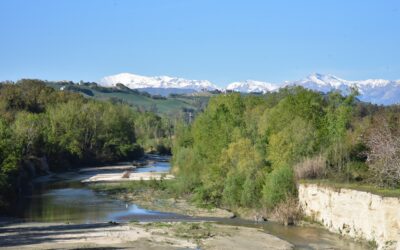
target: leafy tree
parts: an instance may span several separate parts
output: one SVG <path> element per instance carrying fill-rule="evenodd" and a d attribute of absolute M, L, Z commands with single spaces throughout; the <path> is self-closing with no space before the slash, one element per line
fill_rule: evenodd
<path fill-rule="evenodd" d="M 275 207 L 275 206 L 289 197 L 294 197 L 297 193 L 297 189 L 295 183 L 293 171 L 291 167 L 287 166 L 283 166 L 273 170 L 266 178 L 265 183 L 263 190 L 263 201 L 266 207 L 271 209 Z"/>
<path fill-rule="evenodd" d="M 41 114 L 30 113 L 23 111 L 18 113 L 12 127 L 13 131 L 16 141 L 22 148 L 22 155 L 39 155 L 43 153 L 42 145 L 44 144 L 44 132 L 46 125 L 47 121 L 45 116 Z"/>
<path fill-rule="evenodd" d="M 15 143 L 12 135 L 12 131 L 8 127 L 6 123 L 0 118 L 0 211 L 6 207 L 10 205 L 10 203 L 16 199 L 16 177 L 17 177 L 20 160 L 20 152 L 19 145 Z"/>

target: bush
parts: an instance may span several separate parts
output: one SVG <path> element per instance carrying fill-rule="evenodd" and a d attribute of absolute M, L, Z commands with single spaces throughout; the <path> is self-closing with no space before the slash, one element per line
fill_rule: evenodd
<path fill-rule="evenodd" d="M 176 181 L 175 189 L 178 194 L 183 195 L 190 193 L 197 187 L 201 184 L 199 178 L 198 179 L 200 168 L 194 163 L 197 162 L 196 156 L 194 152 L 191 148 L 182 148 L 178 151 L 175 151 L 173 157 L 173 162 L 172 173 L 177 176 Z"/>
<path fill-rule="evenodd" d="M 272 214 L 273 218 L 275 219 L 280 223 L 286 226 L 295 224 L 301 217 L 302 216 L 302 212 L 297 199 L 294 197 L 288 197 L 287 199 L 282 202 L 279 203 L 275 208 Z"/>
<path fill-rule="evenodd" d="M 367 139 L 367 144 L 370 149 L 368 153 L 368 161 L 370 169 L 374 175 L 373 177 L 379 185 L 391 187 L 400 187 L 400 143 L 399 132 L 393 129 L 385 117 L 381 117 L 376 123 L 376 125 L 370 129 Z M 394 124 L 397 129 L 399 124 Z"/>
<path fill-rule="evenodd" d="M 299 163 L 294 166 L 295 175 L 297 179 L 313 179 L 317 178 L 322 177 L 325 175 L 326 171 L 326 158 L 320 155 L 319 155 L 312 158 L 307 158 L 303 161 Z"/>
<path fill-rule="evenodd" d="M 135 144 L 132 144 L 120 145 L 119 148 L 120 153 L 119 151 L 118 157 L 121 159 L 128 159 L 126 160 L 135 159 L 141 158 L 144 154 L 144 151 L 142 147 L 140 145 L 133 143 Z"/>
<path fill-rule="evenodd" d="M 231 207 L 233 207 L 236 205 L 240 204 L 241 192 L 242 194 L 244 180 L 243 176 L 239 175 L 238 174 L 233 172 L 233 173 L 228 174 L 228 176 L 225 182 L 225 184 L 223 192 L 223 203 Z"/>
<path fill-rule="evenodd" d="M 259 171 L 254 174 L 248 174 L 246 179 L 243 184 L 243 188 L 240 202 L 242 206 L 247 207 L 258 207 L 260 204 L 260 202 L 262 194 L 262 187 L 264 183 L 265 177 L 262 171 Z"/>
<path fill-rule="evenodd" d="M 163 144 L 159 144 L 156 146 L 156 150 L 158 154 L 165 155 L 171 155 L 171 148 Z"/>
<path fill-rule="evenodd" d="M 346 167 L 346 172 L 348 180 L 355 181 L 363 181 L 369 179 L 370 177 L 369 169 L 367 164 L 363 162 L 349 162 Z"/>
<path fill-rule="evenodd" d="M 343 141 L 339 141 L 334 143 L 327 148 L 325 153 L 326 153 L 327 170 L 336 177 L 337 174 L 341 174 L 344 172 L 346 165 L 350 159 L 349 152 L 349 146 L 345 143 Z"/>
<path fill-rule="evenodd" d="M 281 202 L 286 200 L 289 196 L 290 197 L 296 196 L 297 192 L 294 176 L 293 170 L 288 166 L 285 166 L 275 169 L 269 174 L 267 175 L 265 184 L 263 188 L 263 202 L 267 209 L 272 209 Z"/>

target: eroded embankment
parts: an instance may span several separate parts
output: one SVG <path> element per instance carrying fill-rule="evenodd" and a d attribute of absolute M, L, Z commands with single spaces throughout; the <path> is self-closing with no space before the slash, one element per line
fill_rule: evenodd
<path fill-rule="evenodd" d="M 378 249 L 400 249 L 400 199 L 395 197 L 384 197 L 366 192 L 343 188 L 339 189 L 316 184 L 299 184 L 299 200 L 305 214 L 315 220 L 320 222 L 331 231 L 352 237 L 365 239 L 372 242 L 376 242 Z"/>

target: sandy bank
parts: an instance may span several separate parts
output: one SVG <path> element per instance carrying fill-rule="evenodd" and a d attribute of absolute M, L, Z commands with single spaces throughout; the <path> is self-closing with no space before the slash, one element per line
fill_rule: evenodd
<path fill-rule="evenodd" d="M 173 179 L 174 177 L 173 175 L 165 173 L 159 172 L 144 172 L 140 173 L 130 173 L 128 178 L 123 178 L 123 173 L 111 173 L 95 174 L 92 176 L 81 181 L 84 183 L 103 182 L 109 182 L 130 181 L 151 180 L 151 179 L 160 180 L 161 178 L 166 179 Z"/>
<path fill-rule="evenodd" d="M 295 247 L 293 245 L 277 237 L 256 229 L 254 228 L 239 227 L 225 226 L 219 226 L 218 230 L 221 230 L 222 234 L 212 237 L 208 238 L 201 242 L 202 249 L 219 250 L 247 249 L 266 249 L 275 250 L 292 249 Z"/>
<path fill-rule="evenodd" d="M 128 170 L 132 171 L 137 168 L 131 164 L 122 164 L 118 165 L 114 165 L 97 167 L 92 167 L 82 168 L 77 172 L 83 173 L 88 172 L 107 171 L 123 171 Z"/>
<path fill-rule="evenodd" d="M 198 217 L 223 218 L 230 218 L 234 217 L 234 213 L 231 212 L 224 209 L 216 208 L 210 208 L 210 209 L 198 207 L 190 203 L 186 199 L 164 198 L 156 193 L 149 194 L 145 192 L 143 193 L 132 193 L 118 194 L 114 197 L 132 202 L 139 205 L 144 208 L 152 210 L 181 214 L 189 216 Z"/>
<path fill-rule="evenodd" d="M 265 233 L 256 229 L 241 227 L 224 226 L 204 223 L 153 223 L 141 224 L 143 223 L 132 224 L 114 225 L 105 223 L 97 224 L 73 224 L 25 223 L 23 224 L 14 224 L 0 228 L 0 245 L 5 249 L 49 249 L 60 248 L 64 249 L 85 248 L 163 249 L 196 249 L 199 247 L 206 249 L 292 249 L 292 245 L 274 236 Z"/>

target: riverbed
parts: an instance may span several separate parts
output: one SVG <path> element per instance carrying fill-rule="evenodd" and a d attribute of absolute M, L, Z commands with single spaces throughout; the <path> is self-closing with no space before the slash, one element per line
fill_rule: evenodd
<path fill-rule="evenodd" d="M 234 231 L 237 237 L 242 234 L 244 244 L 249 238 L 259 237 L 260 248 L 266 248 L 261 243 L 266 241 L 275 242 L 284 249 L 292 247 L 296 249 L 365 249 L 365 245 L 329 232 L 325 229 L 313 226 L 297 226 L 287 227 L 271 222 L 256 223 L 251 221 L 239 219 L 204 217 L 195 217 L 177 213 L 165 212 L 161 209 L 157 210 L 145 209 L 132 202 L 128 202 L 114 198 L 103 193 L 95 192 L 83 181 L 100 174 L 121 175 L 130 166 L 129 162 L 116 165 L 90 169 L 88 168 L 39 179 L 35 185 L 33 194 L 27 197 L 24 203 L 16 213 L 16 217 L 21 221 L 5 223 L 0 228 L 0 246 L 7 246 L 14 249 L 25 248 L 54 248 L 54 244 L 46 244 L 57 241 L 58 247 L 75 248 L 96 245 L 101 238 L 106 244 L 123 248 L 133 246 L 150 250 L 152 246 L 167 247 L 159 244 L 147 244 L 145 239 L 156 241 L 174 241 L 175 243 L 171 245 L 172 249 L 189 249 L 201 246 L 205 249 L 213 249 L 214 245 L 220 246 L 233 241 L 226 238 L 232 237 L 232 233 L 220 234 L 216 231 L 223 232 L 239 228 L 244 230 Z M 172 229 L 188 223 L 201 223 L 205 221 L 213 221 L 213 231 L 209 238 L 202 239 L 201 243 L 193 239 L 174 237 L 165 238 Z M 169 158 L 150 155 L 148 165 L 129 170 L 133 173 L 156 173 L 167 174 L 170 169 Z M 168 227 L 158 227 L 162 224 L 149 224 L 153 227 L 145 226 L 148 222 L 163 223 L 173 223 Z M 154 233 L 159 234 L 165 229 L 163 239 L 153 240 Z M 77 238 L 78 233 L 80 241 L 63 241 L 59 238 Z M 151 237 L 132 237 L 137 234 L 147 235 L 152 231 Z M 113 243 L 106 240 L 111 237 L 117 238 L 121 240 Z M 129 240 L 114 236 L 119 233 L 126 236 Z M 81 241 L 80 236 L 93 241 Z M 248 242 L 253 244 L 257 241 L 253 239 Z M 49 241 L 36 239 L 41 237 Z M 131 243 L 137 239 L 137 243 Z M 234 249 L 233 245 L 228 249 Z"/>

